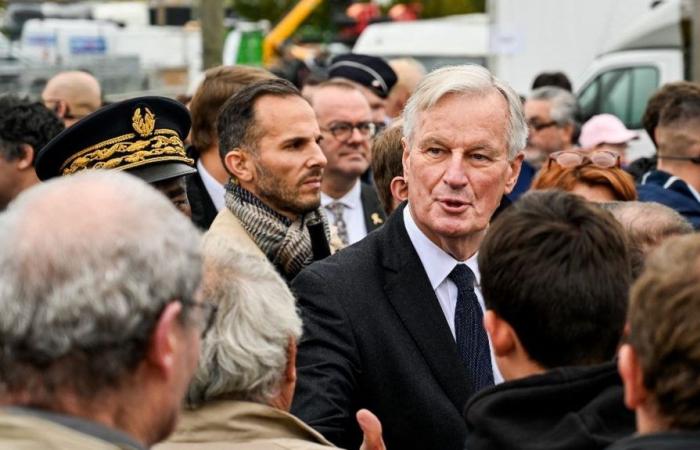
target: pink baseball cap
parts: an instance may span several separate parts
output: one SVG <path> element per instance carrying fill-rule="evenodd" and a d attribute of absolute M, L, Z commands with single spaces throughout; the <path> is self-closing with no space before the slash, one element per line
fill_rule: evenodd
<path fill-rule="evenodd" d="M 601 144 L 621 144 L 638 138 L 638 134 L 626 128 L 622 121 L 615 116 L 610 114 L 601 114 L 591 117 L 582 127 L 579 142 L 583 148 L 593 148 Z"/>

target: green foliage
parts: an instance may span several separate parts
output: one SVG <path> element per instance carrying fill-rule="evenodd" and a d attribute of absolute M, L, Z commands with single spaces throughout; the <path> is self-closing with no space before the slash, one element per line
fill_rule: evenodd
<path fill-rule="evenodd" d="M 228 0 L 227 5 L 233 9 L 238 15 L 247 19 L 255 21 L 265 19 L 270 21 L 274 25 L 296 4 L 296 0 Z"/>

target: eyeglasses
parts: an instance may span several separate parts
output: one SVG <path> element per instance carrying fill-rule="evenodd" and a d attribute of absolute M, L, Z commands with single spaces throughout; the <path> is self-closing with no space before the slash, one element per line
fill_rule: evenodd
<path fill-rule="evenodd" d="M 354 124 L 347 122 L 337 122 L 325 129 L 333 135 L 333 137 L 340 141 L 344 141 L 349 140 L 352 136 L 354 129 L 358 130 L 362 136 L 370 138 L 374 136 L 377 130 L 375 123 L 371 122 L 358 122 Z"/>
<path fill-rule="evenodd" d="M 555 121 L 553 121 L 542 123 L 535 121 L 528 121 L 527 124 L 528 128 L 530 128 L 536 131 L 540 131 L 546 128 L 557 125 L 559 124 Z"/>
<path fill-rule="evenodd" d="M 553 152 L 549 157 L 548 168 L 554 160 L 560 166 L 566 168 L 573 168 L 590 163 L 595 166 L 605 168 L 620 167 L 620 155 L 615 152 L 607 150 L 595 150 L 588 152 L 584 152 L 572 150 Z"/>
<path fill-rule="evenodd" d="M 181 299 L 180 303 L 189 307 L 201 308 L 202 314 L 200 323 L 201 331 L 201 337 L 204 338 L 213 325 L 216 317 L 216 313 L 218 309 L 217 305 L 207 302 L 196 302 L 191 300 L 187 300 Z"/>

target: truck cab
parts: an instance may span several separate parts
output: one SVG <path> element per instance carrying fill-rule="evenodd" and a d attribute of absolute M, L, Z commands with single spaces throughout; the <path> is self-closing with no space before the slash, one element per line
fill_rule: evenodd
<path fill-rule="evenodd" d="M 653 155 L 654 147 L 646 132 L 642 128 L 642 118 L 649 98 L 664 84 L 686 78 L 686 58 L 688 45 L 683 33 L 685 20 L 688 16 L 688 6 L 681 0 L 669 0 L 658 5 L 621 32 L 592 63 L 576 85 L 580 87 L 577 93 L 583 122 L 595 114 L 610 113 L 621 119 L 627 128 L 637 130 L 640 139 L 631 142 L 628 152 L 630 159 Z"/>

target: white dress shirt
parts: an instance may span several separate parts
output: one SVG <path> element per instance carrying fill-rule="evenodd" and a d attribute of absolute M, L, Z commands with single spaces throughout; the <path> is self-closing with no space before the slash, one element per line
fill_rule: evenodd
<path fill-rule="evenodd" d="M 335 199 L 321 192 L 321 204 L 330 224 L 335 224 L 335 216 L 327 207 L 330 203 L 335 202 L 343 204 L 345 208 L 343 213 L 343 217 L 345 222 L 348 235 L 348 245 L 353 244 L 364 238 L 367 234 L 367 230 L 361 198 L 361 183 L 359 178 L 352 189 L 344 196 L 338 199 Z"/>
<path fill-rule="evenodd" d="M 217 212 L 224 208 L 225 204 L 225 187 L 215 179 L 206 169 L 202 163 L 201 159 L 198 159 L 196 165 L 198 171 L 207 192 L 212 201 L 215 208 L 216 208 Z"/>
<path fill-rule="evenodd" d="M 458 293 L 458 289 L 454 282 L 447 278 L 457 264 L 463 263 L 467 265 L 475 275 L 475 293 L 483 312 L 485 308 L 480 286 L 480 275 L 477 262 L 477 253 L 465 261 L 458 261 L 431 241 L 417 226 L 411 215 L 409 205 L 405 206 L 403 213 L 404 223 L 410 240 L 414 247 L 425 270 L 453 336 L 455 338 L 455 331 L 454 320 Z M 494 380 L 497 384 L 503 382 L 503 378 L 496 364 L 491 343 L 489 337 L 489 343 Z"/>

